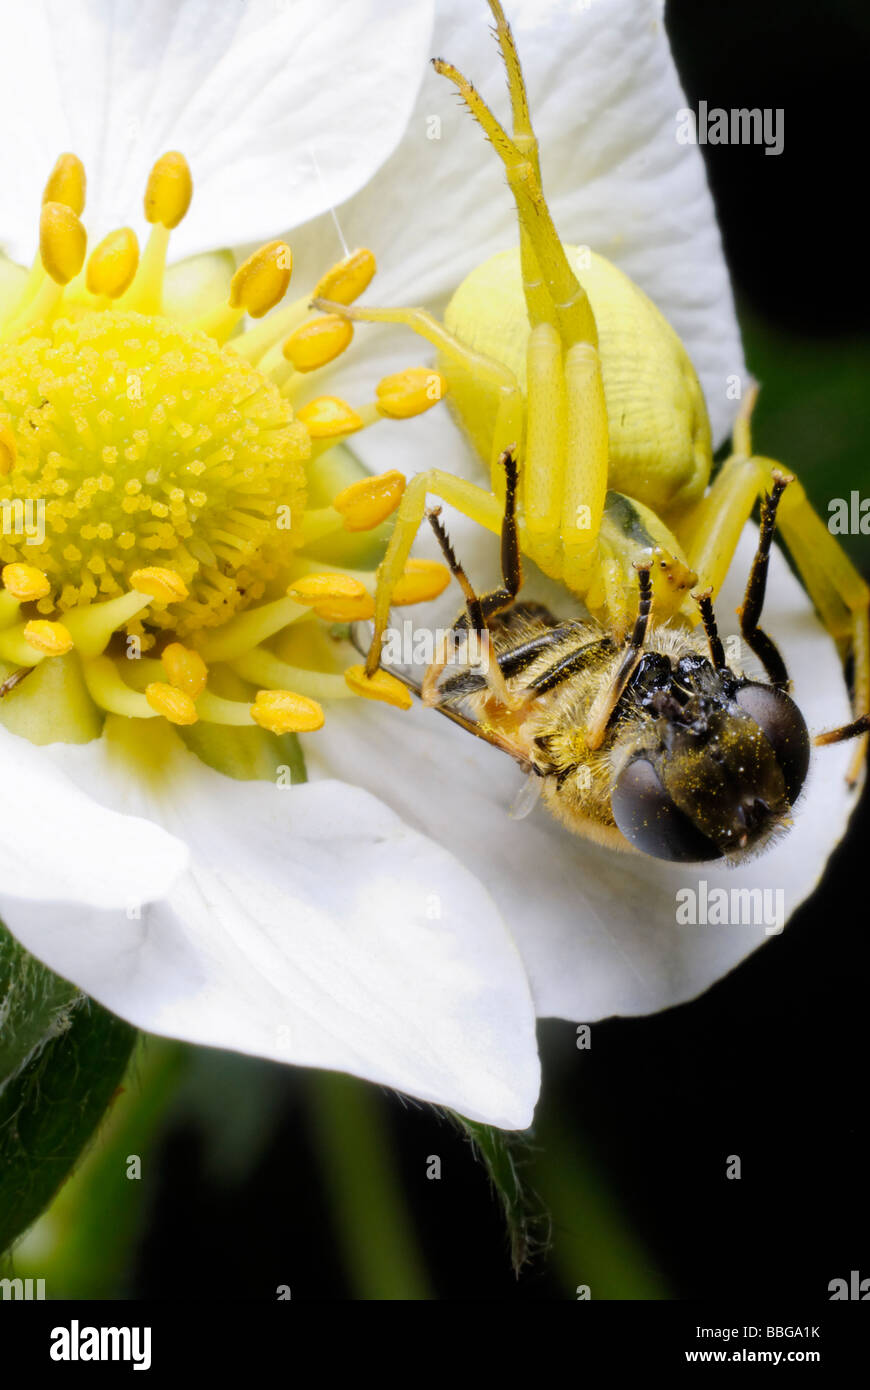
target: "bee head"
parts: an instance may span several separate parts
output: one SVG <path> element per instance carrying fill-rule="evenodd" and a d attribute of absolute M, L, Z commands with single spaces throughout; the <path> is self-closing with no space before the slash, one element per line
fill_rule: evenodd
<path fill-rule="evenodd" d="M 743 679 L 727 669 L 716 670 L 702 656 L 684 656 L 675 667 L 659 652 L 645 655 L 636 674 L 634 696 L 644 713 L 639 735 L 617 749 L 621 763 L 611 795 L 611 811 L 621 832 L 637 848 L 654 857 L 685 862 L 744 857 L 762 846 L 788 815 L 802 788 L 809 762 L 810 740 L 803 716 L 789 696 L 775 687 Z"/>

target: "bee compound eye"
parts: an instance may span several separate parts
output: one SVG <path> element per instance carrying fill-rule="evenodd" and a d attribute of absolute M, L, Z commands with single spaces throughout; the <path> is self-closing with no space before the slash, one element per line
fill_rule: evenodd
<path fill-rule="evenodd" d="M 749 681 L 736 692 L 735 699 L 739 706 L 758 726 L 772 747 L 784 779 L 789 803 L 793 805 L 801 790 L 808 770 L 810 755 L 810 739 L 804 719 L 796 704 L 788 695 L 772 686 Z"/>
<path fill-rule="evenodd" d="M 619 830 L 636 848 L 653 857 L 676 862 L 700 862 L 721 858 L 721 852 L 714 842 L 701 832 L 669 796 L 652 764 L 646 758 L 635 758 L 622 769 L 611 794 L 611 810 Z"/>

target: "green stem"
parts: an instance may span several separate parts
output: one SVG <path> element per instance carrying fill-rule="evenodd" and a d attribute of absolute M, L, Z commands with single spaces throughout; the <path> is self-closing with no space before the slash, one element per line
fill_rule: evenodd
<path fill-rule="evenodd" d="M 586 1285 L 593 1300 L 662 1300 L 671 1297 L 664 1276 L 658 1271 L 620 1211 L 611 1188 L 590 1157 L 584 1145 L 565 1130 L 545 1109 L 537 1130 L 538 1150 L 534 1182 L 552 1217 L 550 1258 L 566 1284 L 569 1298 L 581 1297 L 577 1290 Z"/>
<path fill-rule="evenodd" d="M 401 1192 L 400 1182 L 383 1124 L 384 1103 L 369 1086 L 338 1073 L 322 1072 L 313 1075 L 310 1089 L 314 1132 L 320 1155 L 326 1190 L 332 1203 L 335 1237 L 343 1252 L 345 1267 L 355 1298 L 369 1300 L 427 1300 L 432 1297 L 423 1265 L 411 1235 L 412 1220 Z"/>

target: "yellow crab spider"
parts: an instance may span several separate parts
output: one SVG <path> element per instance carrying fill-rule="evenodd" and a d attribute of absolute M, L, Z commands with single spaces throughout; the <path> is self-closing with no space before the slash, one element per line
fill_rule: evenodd
<path fill-rule="evenodd" d="M 450 64 L 436 58 L 433 66 L 454 84 L 502 161 L 518 213 L 520 249 L 497 254 L 468 275 L 449 303 L 443 325 L 421 308 L 343 307 L 321 299 L 316 305 L 355 320 L 404 324 L 436 346 L 453 410 L 490 469 L 491 491 L 438 469 L 416 475 L 404 492 L 389 545 L 378 571 L 374 630 L 365 670 L 370 680 L 377 670 L 394 587 L 402 574 L 431 493 L 496 534 L 502 526 L 504 481 L 498 461 L 505 449 L 517 449 L 522 463 L 518 523 L 521 550 L 548 575 L 563 582 L 620 641 L 637 609 L 637 561 L 654 553 L 653 584 L 656 619 L 699 620 L 689 592 L 698 585 L 715 596 L 727 575 L 741 532 L 779 464 L 752 451 L 750 421 L 755 390 L 747 391 L 733 435 L 732 451 L 710 487 L 712 444 L 707 410 L 696 373 L 677 334 L 639 288 L 604 257 L 561 243 L 542 191 L 538 155 L 518 53 L 499 0 L 489 0 L 508 80 L 514 131 L 508 134 L 467 79 Z M 854 709 L 859 720 L 870 711 L 869 589 L 795 480 L 784 495 L 779 515 L 781 532 L 826 627 L 854 660 Z M 860 738 L 849 776 L 858 779 L 867 737 Z"/>

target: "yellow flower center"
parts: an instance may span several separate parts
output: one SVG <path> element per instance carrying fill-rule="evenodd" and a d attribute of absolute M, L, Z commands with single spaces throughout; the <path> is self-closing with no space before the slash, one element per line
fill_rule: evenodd
<path fill-rule="evenodd" d="M 184 156 L 172 151 L 156 162 L 148 182 L 143 208 L 151 229 L 142 256 L 132 228 L 117 229 L 86 258 L 84 169 L 74 155 L 62 155 L 46 186 L 40 221 L 40 256 L 0 315 L 0 691 L 5 717 L 34 698 L 90 701 L 89 709 L 187 726 L 202 722 L 286 732 L 316 730 L 323 721 L 319 699 L 352 695 L 339 662 L 312 638 L 311 628 L 370 614 L 375 576 L 365 563 L 348 573 L 330 559 L 329 540 L 355 565 L 355 533 L 376 529 L 401 501 L 401 475 L 366 480 L 324 457 L 351 434 L 386 416 L 402 419 L 435 403 L 421 391 L 422 372 L 412 370 L 382 383 L 374 400 L 355 408 L 331 395 L 320 395 L 294 414 L 293 398 L 352 342 L 351 325 L 310 316 L 310 294 L 279 308 L 292 274 L 291 249 L 272 240 L 242 263 L 216 300 L 213 291 L 174 315 L 164 276 L 170 232 L 187 213 L 193 185 Z M 353 251 L 318 284 L 347 304 L 365 289 L 376 269 L 371 251 Z M 445 575 L 409 575 L 408 603 L 440 591 Z M 27 712 L 18 725 L 32 737 L 43 737 Z M 243 331 L 245 317 L 261 321 Z"/>
<path fill-rule="evenodd" d="M 308 436 L 274 383 L 242 358 L 206 337 L 159 318 L 132 313 L 90 312 L 75 322 L 60 319 L 45 333 L 0 345 L 0 399 L 16 444 L 16 467 L 0 483 L 0 500 L 34 502 L 29 514 L 35 536 L 0 536 L 3 563 L 24 562 L 44 570 L 53 591 L 36 604 L 40 612 L 61 611 L 127 591 L 133 571 L 155 563 L 177 572 L 190 593 L 182 602 L 145 611 L 141 618 L 153 626 L 174 628 L 181 635 L 222 622 L 243 604 L 259 599 L 275 570 L 274 555 L 279 523 L 288 531 L 303 511 Z"/>

